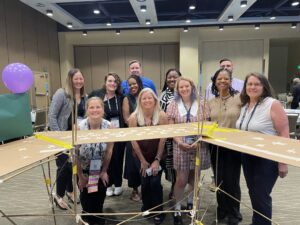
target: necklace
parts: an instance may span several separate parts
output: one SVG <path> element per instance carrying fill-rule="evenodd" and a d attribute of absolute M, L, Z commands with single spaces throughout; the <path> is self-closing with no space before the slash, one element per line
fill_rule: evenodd
<path fill-rule="evenodd" d="M 221 102 L 222 107 L 223 105 L 223 110 L 226 111 L 227 109 L 227 100 L 232 96 L 229 94 L 225 96 L 223 97 L 224 96 L 220 96 Z"/>

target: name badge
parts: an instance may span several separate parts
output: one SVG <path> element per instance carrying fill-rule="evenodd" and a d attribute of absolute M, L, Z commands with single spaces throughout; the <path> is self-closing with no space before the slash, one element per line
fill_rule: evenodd
<path fill-rule="evenodd" d="M 99 159 L 93 159 L 92 161 L 91 159 L 90 166 L 90 172 L 95 171 L 100 171 L 101 165 L 101 160 Z"/>
<path fill-rule="evenodd" d="M 112 117 L 110 121 L 113 128 L 120 128 L 119 117 L 113 117 L 113 119 Z"/>

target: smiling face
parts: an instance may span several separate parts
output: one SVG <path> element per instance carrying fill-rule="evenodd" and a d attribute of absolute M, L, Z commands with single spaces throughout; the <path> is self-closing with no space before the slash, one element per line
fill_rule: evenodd
<path fill-rule="evenodd" d="M 262 96 L 263 92 L 263 86 L 259 79 L 258 78 L 254 76 L 250 76 L 247 80 L 246 85 L 246 94 L 249 96 L 250 100 L 254 101 L 258 101 L 258 99 Z"/>
<path fill-rule="evenodd" d="M 103 115 L 104 115 L 104 111 L 103 104 L 100 99 L 94 98 L 96 99 L 90 99 L 88 103 L 87 104 L 87 114 L 89 118 L 89 119 L 93 120 L 97 120 L 102 119 Z"/>
<path fill-rule="evenodd" d="M 166 83 L 169 89 L 174 90 L 175 85 L 176 81 L 179 76 L 177 72 L 173 70 L 169 72 L 166 79 Z"/>
<path fill-rule="evenodd" d="M 229 71 L 232 73 L 233 69 L 233 65 L 231 61 L 224 61 L 220 63 L 220 67 Z"/>
<path fill-rule="evenodd" d="M 111 92 L 115 92 L 117 88 L 117 83 L 115 78 L 113 77 L 115 76 L 110 75 L 108 76 L 107 77 L 105 84 L 106 91 Z"/>
<path fill-rule="evenodd" d="M 154 109 L 156 101 L 153 95 L 150 91 L 146 91 L 142 93 L 140 100 L 140 102 L 142 109 Z"/>
<path fill-rule="evenodd" d="M 74 89 L 76 89 L 80 90 L 84 85 L 84 79 L 82 74 L 80 73 L 82 72 L 79 72 L 75 73 L 72 79 L 72 84 Z"/>
<path fill-rule="evenodd" d="M 180 80 L 178 84 L 178 94 L 183 98 L 191 97 L 192 89 L 191 83 L 188 81 L 184 80 Z"/>
<path fill-rule="evenodd" d="M 135 75 L 140 76 L 142 74 L 142 70 L 140 64 L 137 62 L 133 62 L 135 63 L 130 64 L 129 69 L 129 74 L 131 75 Z"/>
<path fill-rule="evenodd" d="M 138 94 L 138 91 L 139 87 L 137 82 L 134 78 L 130 78 L 129 80 L 128 78 L 128 82 L 129 90 L 130 94 L 134 96 Z"/>
<path fill-rule="evenodd" d="M 231 81 L 229 73 L 225 71 L 221 71 L 217 76 L 216 81 L 216 85 L 215 83 L 217 90 L 218 88 L 219 93 L 226 93 L 228 92 L 231 85 Z"/>

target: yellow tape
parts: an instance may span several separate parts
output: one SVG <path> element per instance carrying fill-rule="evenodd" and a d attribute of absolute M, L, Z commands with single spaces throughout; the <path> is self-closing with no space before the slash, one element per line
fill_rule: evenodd
<path fill-rule="evenodd" d="M 45 183 L 48 185 L 52 184 L 51 183 L 51 180 L 48 178 L 49 179 L 45 179 Z"/>
<path fill-rule="evenodd" d="M 216 122 L 210 125 L 205 125 L 202 127 L 206 129 L 206 132 L 202 134 L 205 136 L 216 139 L 213 134 L 215 132 L 239 132 L 241 131 L 237 129 L 218 127 L 218 125 Z M 194 124 L 196 123 L 192 124 L 192 126 L 194 126 L 198 127 L 198 124 Z M 217 138 L 219 139 L 223 139 L 223 138 Z M 225 140 L 225 137 L 224 139 Z"/>
<path fill-rule="evenodd" d="M 72 169 L 73 175 L 76 175 L 77 173 L 77 165 L 74 165 Z"/>
<path fill-rule="evenodd" d="M 195 162 L 196 167 L 197 166 L 200 166 L 200 161 L 199 157 L 196 157 Z"/>
<path fill-rule="evenodd" d="M 64 148 L 67 149 L 71 149 L 74 147 L 71 144 L 67 143 L 51 138 L 45 136 L 40 134 L 35 134 L 35 137 L 38 139 L 51 143 Z"/>
<path fill-rule="evenodd" d="M 195 221 L 196 225 L 202 225 L 204 224 L 200 221 L 197 220 Z"/>

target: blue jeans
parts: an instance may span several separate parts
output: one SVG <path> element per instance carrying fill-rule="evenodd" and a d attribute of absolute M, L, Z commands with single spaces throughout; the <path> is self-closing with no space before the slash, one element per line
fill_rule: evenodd
<path fill-rule="evenodd" d="M 155 176 L 150 176 L 142 177 L 141 175 L 141 184 L 142 200 L 143 204 L 142 211 L 148 210 L 158 205 L 162 204 L 163 200 L 163 188 L 161 184 L 161 179 L 162 171 L 158 171 L 160 172 Z M 155 207 L 154 211 L 160 211 L 164 208 L 161 206 L 156 208 Z"/>
<path fill-rule="evenodd" d="M 278 177 L 278 163 L 273 161 L 250 155 L 246 154 L 242 154 L 242 163 L 244 174 L 249 192 L 250 197 L 253 209 L 261 213 L 268 218 L 272 218 L 272 200 L 271 193 L 274 186 Z M 271 225 L 271 222 L 253 211 L 252 224 L 255 225 Z"/>

